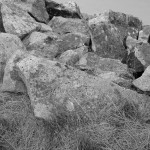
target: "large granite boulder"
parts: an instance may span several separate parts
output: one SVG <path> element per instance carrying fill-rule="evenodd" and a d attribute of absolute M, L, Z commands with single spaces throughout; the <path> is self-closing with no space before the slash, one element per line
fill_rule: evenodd
<path fill-rule="evenodd" d="M 16 5 L 30 14 L 32 18 L 33 17 L 37 22 L 44 22 L 44 23 L 48 22 L 49 18 L 49 16 L 46 10 L 45 4 L 44 0 L 13 0 L 9 1 L 7 0 L 3 0 L 7 3 L 11 3 L 10 2 L 15 4 Z"/>
<path fill-rule="evenodd" d="M 1 12 L 2 20 L 1 24 L 3 24 L 4 28 L 7 33 L 14 34 L 21 38 L 22 38 L 27 34 L 33 31 L 41 28 L 41 25 L 36 22 L 28 13 L 16 5 L 12 3 L 2 3 L 1 8 Z"/>
<path fill-rule="evenodd" d="M 0 81 L 4 80 L 3 79 L 4 71 L 4 69 L 8 61 L 13 54 L 19 49 L 19 50 L 23 50 L 24 52 L 25 48 L 25 47 L 21 41 L 16 35 L 5 33 L 0 33 Z"/>
<path fill-rule="evenodd" d="M 60 16 L 66 18 L 77 18 L 81 19 L 82 17 L 81 12 L 80 14 L 80 10 L 78 6 L 75 2 L 71 1 L 62 3 L 58 3 L 52 0 L 46 0 L 46 3 L 45 1 L 47 11 L 51 19 L 54 16 Z"/>
<path fill-rule="evenodd" d="M 90 25 L 91 30 L 93 38 L 93 41 L 96 47 L 96 54 L 102 57 L 116 59 L 120 59 L 120 61 L 127 52 L 123 44 L 123 40 L 120 38 L 120 34 L 118 28 L 116 28 L 113 24 L 109 24 L 105 23 L 102 22 L 97 25 L 93 24 L 94 25 Z"/>
<path fill-rule="evenodd" d="M 125 56 L 126 52 L 125 48 L 124 41 L 129 34 L 132 37 L 137 38 L 138 34 L 138 32 L 141 28 L 142 24 L 140 20 L 138 18 L 120 13 L 109 11 L 110 12 L 106 12 L 97 17 L 90 20 L 89 19 L 89 24 L 93 38 L 93 42 L 95 43 L 96 48 L 96 52 L 99 56 L 103 57 L 107 57 L 111 58 L 120 59 L 120 60 Z"/>

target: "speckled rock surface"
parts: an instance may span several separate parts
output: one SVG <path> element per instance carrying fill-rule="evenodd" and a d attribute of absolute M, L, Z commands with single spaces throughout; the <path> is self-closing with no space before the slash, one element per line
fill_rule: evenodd
<path fill-rule="evenodd" d="M 10 58 L 18 49 L 20 50 L 24 50 L 26 49 L 22 42 L 21 41 L 16 35 L 5 33 L 0 33 L 0 80 L 2 83 L 4 72 L 4 70 L 7 63 Z"/>
<path fill-rule="evenodd" d="M 40 25 L 25 11 L 19 7 L 14 4 L 10 3 L 11 4 L 5 4 L 3 3 L 1 7 L 1 12 L 3 23 L 4 28 L 7 33 L 13 34 L 17 35 L 17 36 L 22 38 L 25 35 L 31 32 L 32 31 L 37 29 L 40 28 Z"/>

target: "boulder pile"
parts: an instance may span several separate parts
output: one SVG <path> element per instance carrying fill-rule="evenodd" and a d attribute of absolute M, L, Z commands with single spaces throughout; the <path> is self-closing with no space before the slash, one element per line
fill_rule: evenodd
<path fill-rule="evenodd" d="M 81 13 L 79 6 L 74 2 L 60 3 L 50 0 L 0 0 L 0 150 L 146 150 L 150 149 L 150 26 L 143 26 L 142 22 L 139 18 L 123 13 L 110 10 L 92 17 Z"/>

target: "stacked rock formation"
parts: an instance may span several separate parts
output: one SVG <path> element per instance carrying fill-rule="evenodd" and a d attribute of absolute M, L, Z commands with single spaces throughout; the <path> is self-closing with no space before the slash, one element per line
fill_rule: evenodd
<path fill-rule="evenodd" d="M 149 127 L 150 121 L 150 65 L 150 26 L 143 26 L 141 21 L 136 17 L 122 13 L 109 10 L 97 16 L 88 17 L 81 13 L 79 6 L 74 2 L 63 3 L 61 4 L 51 0 L 0 0 L 0 149 L 5 150 L 107 150 L 148 150 L 150 147 L 150 131 Z"/>

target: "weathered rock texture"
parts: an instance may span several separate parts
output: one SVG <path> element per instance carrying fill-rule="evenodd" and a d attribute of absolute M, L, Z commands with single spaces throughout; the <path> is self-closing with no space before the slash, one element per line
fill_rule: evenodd
<path fill-rule="evenodd" d="M 126 15 L 122 13 L 117 13 L 112 11 L 108 11 L 93 19 L 89 20 L 89 26 L 90 26 L 93 37 L 93 41 L 95 44 L 96 48 L 96 52 L 99 56 L 103 57 L 107 57 L 111 58 L 120 59 L 120 60 L 125 56 L 126 52 L 123 42 L 125 38 L 129 35 L 135 38 L 137 38 L 138 34 L 138 31 L 141 29 L 142 25 L 141 21 L 137 18 L 129 15 Z"/>
<path fill-rule="evenodd" d="M 117 12 L 110 11 L 99 14 L 101 15 L 84 16 L 75 2 L 70 2 L 61 4 L 57 2 L 49 0 L 12 0 L 11 2 L 7 0 L 0 0 L 0 102 L 0 150 L 148 150 L 150 146 L 150 131 L 149 127 L 150 121 L 150 82 L 149 78 L 150 74 L 150 53 L 149 26 L 142 27 L 142 22 L 136 17 Z"/>

